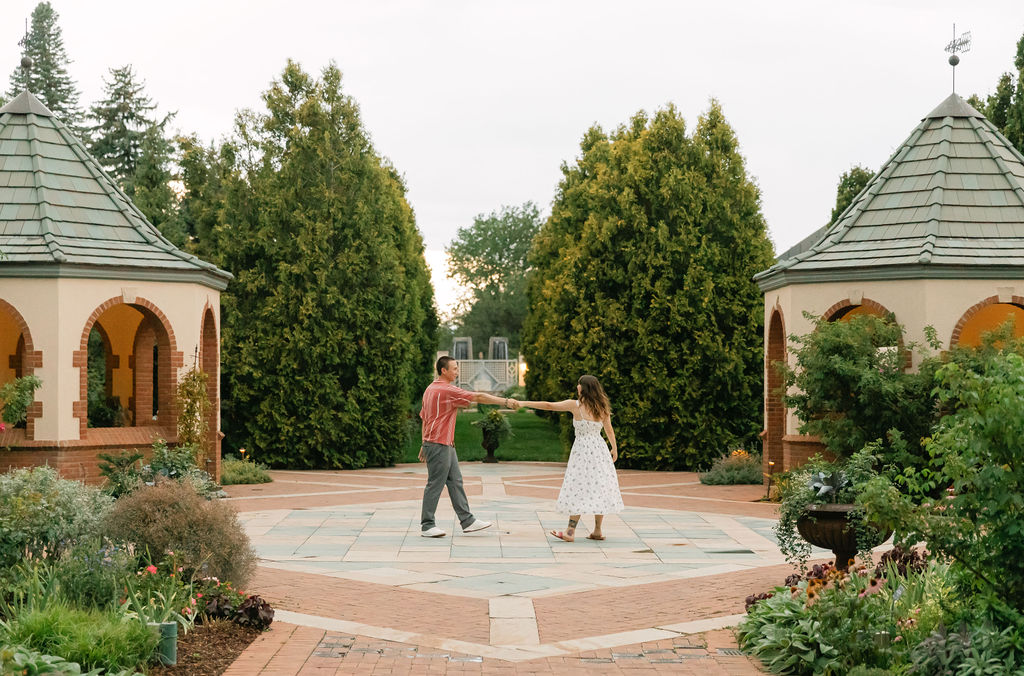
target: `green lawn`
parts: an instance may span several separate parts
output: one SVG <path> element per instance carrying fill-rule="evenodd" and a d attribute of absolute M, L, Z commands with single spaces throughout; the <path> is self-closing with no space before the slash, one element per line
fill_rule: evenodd
<path fill-rule="evenodd" d="M 542 418 L 527 410 L 522 410 L 507 414 L 512 430 L 512 436 L 505 438 L 494 454 L 499 461 L 534 461 L 563 462 L 567 460 L 568 451 L 563 449 L 559 439 L 557 425 Z M 482 431 L 470 423 L 483 417 L 479 412 L 460 412 L 457 418 L 455 433 L 455 443 L 460 461 L 477 461 L 485 457 L 486 451 L 481 447 Z M 401 462 L 416 462 L 420 446 L 418 430 L 414 439 L 410 439 L 406 444 Z"/>

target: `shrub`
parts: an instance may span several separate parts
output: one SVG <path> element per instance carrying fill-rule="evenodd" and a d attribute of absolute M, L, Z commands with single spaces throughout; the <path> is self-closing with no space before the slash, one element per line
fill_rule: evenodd
<path fill-rule="evenodd" d="M 26 558 L 39 558 L 45 556 L 58 559 L 65 550 L 83 538 L 94 533 L 112 501 L 100 491 L 76 481 L 61 479 L 54 469 L 47 467 L 35 467 L 0 475 L 0 572 Z"/>
<path fill-rule="evenodd" d="M 143 482 L 139 461 L 143 459 L 144 454 L 133 451 L 123 451 L 118 454 L 99 453 L 98 457 L 101 461 L 98 466 L 101 475 L 107 479 L 103 490 L 116 498 L 136 490 Z"/>
<path fill-rule="evenodd" d="M 28 375 L 8 382 L 0 387 L 0 426 L 1 432 L 4 424 L 16 425 L 25 420 L 28 408 L 34 399 L 34 390 L 41 386 L 41 379 L 33 375 Z"/>
<path fill-rule="evenodd" d="M 274 617 L 274 611 L 269 604 L 260 597 L 256 595 L 252 595 L 247 598 L 237 609 L 234 620 L 238 624 L 242 626 L 263 630 L 270 626 Z"/>
<path fill-rule="evenodd" d="M 173 481 L 162 481 L 153 486 L 146 486 L 118 501 L 104 520 L 104 532 L 115 542 L 131 543 L 140 557 L 148 553 L 160 559 L 169 551 L 173 551 L 186 575 L 213 576 L 243 585 L 247 583 L 255 567 L 255 555 L 233 509 L 226 503 L 203 499 L 190 485 Z"/>
<path fill-rule="evenodd" d="M 63 604 L 52 604 L 45 609 L 29 611 L 16 617 L 0 630 L 4 643 L 19 645 L 50 655 L 58 655 L 71 662 L 76 662 L 86 669 L 128 669 L 146 663 L 154 653 L 158 638 L 151 628 L 139 622 L 127 622 L 116 612 L 105 612 L 93 609 L 87 610 L 75 609 Z"/>
<path fill-rule="evenodd" d="M 941 627 L 914 646 L 909 656 L 910 662 L 908 673 L 922 676 L 935 674 L 976 675 L 1024 676 L 1024 632 L 1018 627 L 1006 627 L 1001 631 L 991 626 L 972 626 L 962 625 L 957 631 L 948 631 L 945 627 Z"/>
<path fill-rule="evenodd" d="M 1024 612 L 1024 465 L 1020 461 L 1020 441 L 1024 436 L 1024 357 L 1014 353 L 996 353 L 974 371 L 954 361 L 943 366 L 938 373 L 938 400 L 953 413 L 944 417 L 926 444 L 931 464 L 923 470 L 905 469 L 895 479 L 905 488 L 902 492 L 884 478 L 876 479 L 860 498 L 871 517 L 896 529 L 897 541 L 905 544 L 926 541 L 931 552 L 953 559 L 966 574 L 959 577 L 971 591 L 997 595 L 1019 612 Z M 948 487 L 946 494 L 936 500 L 929 497 L 934 486 Z"/>
<path fill-rule="evenodd" d="M 224 458 L 221 467 L 221 476 L 220 481 L 222 485 L 253 484 L 272 482 L 272 480 L 264 465 L 250 460 L 240 459 L 228 456 Z"/>
<path fill-rule="evenodd" d="M 198 452 L 195 447 L 188 445 L 169 446 L 164 440 L 158 439 L 154 442 L 152 457 L 149 464 L 139 466 L 139 462 L 143 457 L 142 453 L 123 451 L 119 454 L 100 454 L 100 473 L 108 480 L 103 490 L 117 498 L 138 489 L 141 485 L 151 485 L 162 479 L 171 479 L 191 485 L 196 492 L 208 498 L 224 496 L 220 486 L 204 471 L 196 467 L 194 457 Z"/>
<path fill-rule="evenodd" d="M 0 641 L 0 674 L 58 674 L 74 676 L 82 674 L 81 666 L 74 662 L 70 662 L 61 657 L 48 655 L 20 646 L 6 645 Z M 93 676 L 102 670 L 88 671 L 89 676 Z M 115 672 L 107 671 L 108 676 L 115 676 Z M 123 674 L 133 673 L 133 670 L 121 672 Z"/>
<path fill-rule="evenodd" d="M 759 484 L 763 482 L 763 475 L 760 456 L 748 453 L 740 448 L 731 453 L 716 460 L 709 471 L 700 475 L 700 483 L 708 485 Z"/>
<path fill-rule="evenodd" d="M 83 541 L 70 550 L 55 566 L 54 575 L 59 584 L 61 596 L 74 606 L 81 608 L 113 609 L 117 607 L 123 595 L 123 580 L 136 570 L 136 560 L 125 548 L 96 537 Z"/>

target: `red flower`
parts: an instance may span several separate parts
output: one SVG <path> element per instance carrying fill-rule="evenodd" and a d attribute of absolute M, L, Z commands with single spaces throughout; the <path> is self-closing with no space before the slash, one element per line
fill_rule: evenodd
<path fill-rule="evenodd" d="M 151 574 L 155 574 L 158 572 L 156 566 L 151 564 L 144 569 Z"/>

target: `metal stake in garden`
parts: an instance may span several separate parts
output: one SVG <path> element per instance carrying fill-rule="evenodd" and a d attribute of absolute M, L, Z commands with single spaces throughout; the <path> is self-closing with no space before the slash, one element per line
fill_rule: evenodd
<path fill-rule="evenodd" d="M 959 64 L 960 59 L 957 53 L 970 51 L 971 45 L 971 35 L 970 31 L 963 33 L 957 38 L 955 24 L 953 24 L 953 38 L 946 46 L 944 50 L 950 54 L 948 61 L 952 68 L 952 83 L 953 93 L 955 93 L 955 67 Z"/>

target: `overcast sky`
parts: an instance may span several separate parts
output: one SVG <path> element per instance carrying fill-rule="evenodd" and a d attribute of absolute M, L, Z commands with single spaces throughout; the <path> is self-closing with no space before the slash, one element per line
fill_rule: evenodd
<path fill-rule="evenodd" d="M 236 109 L 261 106 L 260 95 L 290 57 L 315 73 L 333 59 L 344 73 L 343 87 L 361 106 L 363 121 L 376 147 L 404 176 L 437 279 L 444 247 L 475 215 L 532 199 L 547 213 L 560 177 L 560 163 L 574 161 L 582 134 L 595 123 L 610 131 L 641 109 L 652 111 L 674 102 L 692 128 L 712 97 L 718 99 L 738 136 L 748 172 L 761 188 L 763 210 L 777 251 L 786 249 L 828 221 L 839 175 L 857 163 L 876 171 L 923 117 L 951 92 L 950 70 L 943 49 L 953 32 L 971 31 L 974 45 L 957 69 L 957 92 L 964 96 L 993 92 L 999 75 L 1012 66 L 1016 43 L 1024 32 L 1024 0 L 965 0 L 712 2 L 621 0 L 393 1 L 389 0 L 341 1 L 182 0 L 174 3 L 53 0 L 84 106 L 98 99 L 109 68 L 132 64 L 163 111 L 177 111 L 177 129 L 212 140 L 229 134 Z M 21 36 L 36 1 L 4 0 L 0 20 L 0 77 L 6 77 L 19 61 Z M 449 304 L 453 290 L 438 287 L 439 305 Z"/>

